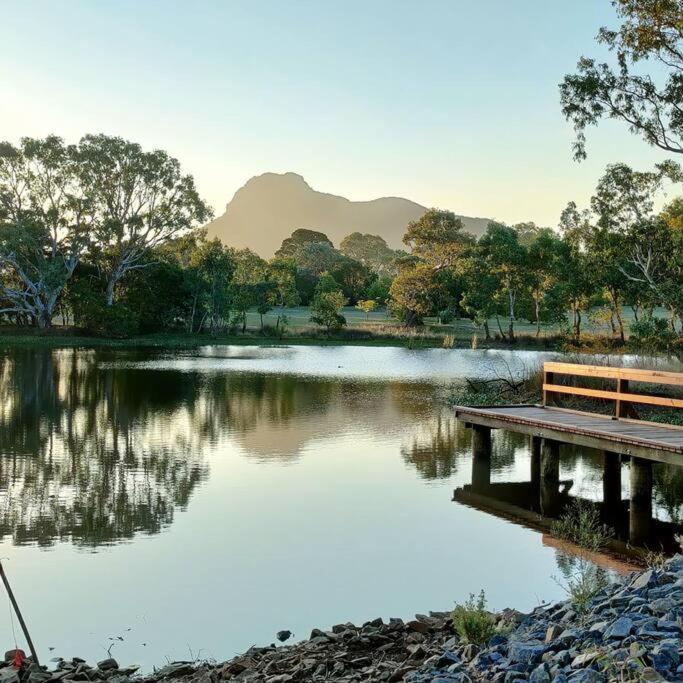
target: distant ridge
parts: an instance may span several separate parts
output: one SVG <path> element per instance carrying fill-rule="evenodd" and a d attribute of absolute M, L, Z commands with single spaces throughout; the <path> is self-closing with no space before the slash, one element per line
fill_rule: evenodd
<path fill-rule="evenodd" d="M 393 249 L 403 247 L 402 238 L 408 223 L 418 218 L 426 211 L 426 207 L 401 197 L 384 197 L 369 201 L 354 202 L 340 196 L 319 192 L 311 188 L 301 175 L 289 172 L 284 174 L 268 173 L 253 177 L 237 191 L 226 207 L 225 213 L 207 225 L 209 237 L 218 237 L 227 245 L 239 248 L 249 247 L 264 257 L 271 257 L 284 239 L 296 228 L 305 228 L 323 231 L 337 247 L 344 237 L 354 231 L 382 236 Z M 467 231 L 479 236 L 485 231 L 489 219 L 460 216 Z"/>

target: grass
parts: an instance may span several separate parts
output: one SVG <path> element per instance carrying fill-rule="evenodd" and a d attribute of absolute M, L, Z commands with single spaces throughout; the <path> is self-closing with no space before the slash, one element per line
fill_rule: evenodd
<path fill-rule="evenodd" d="M 162 333 L 138 335 L 128 339 L 113 339 L 84 336 L 57 325 L 47 333 L 41 334 L 30 328 L 0 327 L 0 346 L 95 347 L 147 347 L 190 348 L 210 344 L 243 344 L 361 345 L 394 346 L 412 348 L 454 348 L 567 350 L 567 338 L 558 325 L 543 325 L 541 335 L 537 338 L 535 325 L 521 320 L 516 323 L 516 343 L 512 346 L 502 340 L 497 332 L 497 322 L 490 319 L 489 324 L 493 338 L 485 341 L 482 329 L 475 327 L 471 320 L 461 319 L 449 324 L 441 324 L 437 319 L 427 318 L 422 328 L 407 328 L 389 316 L 385 310 L 378 310 L 368 315 L 352 307 L 343 308 L 343 313 L 347 320 L 347 327 L 330 335 L 310 322 L 310 310 L 306 307 L 285 308 L 288 323 L 286 335 L 282 336 L 274 334 L 277 317 L 283 310 L 274 310 L 262 316 L 265 329 L 261 331 L 261 318 L 254 310 L 247 313 L 247 330 L 245 334 L 229 333 L 210 334 Z M 604 324 L 593 322 L 585 325 L 586 336 L 577 352 L 606 353 L 625 350 L 613 339 L 605 334 L 609 331 Z M 627 328 L 629 319 L 625 312 Z"/>

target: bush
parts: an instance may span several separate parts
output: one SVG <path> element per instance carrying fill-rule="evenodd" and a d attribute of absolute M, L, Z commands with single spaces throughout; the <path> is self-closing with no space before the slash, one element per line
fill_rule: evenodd
<path fill-rule="evenodd" d="M 469 599 L 462 605 L 457 604 L 452 613 L 453 627 L 462 642 L 480 645 L 487 643 L 497 631 L 494 618 L 486 608 L 486 598 L 483 589 L 478 596 L 470 594 Z"/>
<path fill-rule="evenodd" d="M 638 350 L 650 352 L 667 352 L 673 350 L 679 336 L 671 329 L 668 321 L 664 318 L 648 317 L 636 321 L 631 324 L 629 342 Z"/>
<path fill-rule="evenodd" d="M 139 330 L 139 318 L 137 314 L 122 304 L 115 304 L 109 307 L 103 304 L 90 310 L 89 315 L 85 317 L 83 321 L 86 332 L 98 336 L 119 339 L 128 338 L 136 334 Z"/>

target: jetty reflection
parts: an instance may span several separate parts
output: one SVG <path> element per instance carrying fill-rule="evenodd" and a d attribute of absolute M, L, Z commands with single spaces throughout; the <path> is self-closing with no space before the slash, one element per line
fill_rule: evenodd
<path fill-rule="evenodd" d="M 598 509 L 601 521 L 614 531 L 613 549 L 626 553 L 637 546 L 664 553 L 675 553 L 680 547 L 677 537 L 683 533 L 681 513 L 683 500 L 683 472 L 672 466 L 657 464 L 643 472 L 628 472 L 634 465 L 634 460 L 595 450 L 566 445 L 555 445 L 552 454 L 543 454 L 541 438 L 517 436 L 527 441 L 528 459 L 528 480 L 491 482 L 493 455 L 497 449 L 490 444 L 490 432 L 481 434 L 472 429 L 471 483 L 455 489 L 453 500 L 488 513 L 546 532 L 573 500 L 582 500 Z M 560 478 L 561 462 L 564 469 L 580 470 L 584 488 L 587 483 L 594 496 L 583 496 L 577 491 L 574 478 Z M 624 492 L 622 474 L 625 469 L 631 488 L 634 481 L 642 486 L 633 495 L 629 489 Z M 642 487 L 653 493 L 643 500 Z M 501 439 L 498 446 L 507 451 L 505 440 Z M 642 478 L 652 471 L 652 478 L 643 483 Z"/>

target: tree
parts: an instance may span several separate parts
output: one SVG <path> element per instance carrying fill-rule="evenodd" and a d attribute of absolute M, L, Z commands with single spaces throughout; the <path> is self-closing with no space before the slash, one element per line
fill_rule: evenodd
<path fill-rule="evenodd" d="M 572 313 L 572 325 L 573 337 L 576 342 L 580 341 L 581 333 L 582 313 L 589 305 L 591 295 L 595 288 L 593 276 L 587 256 L 582 246 L 588 220 L 586 212 L 580 212 L 574 202 L 570 202 L 563 211 L 560 218 L 560 229 L 563 239 L 562 253 L 558 263 L 559 267 L 559 278 L 564 296 L 569 303 Z"/>
<path fill-rule="evenodd" d="M 461 304 L 465 311 L 471 316 L 476 327 L 483 327 L 487 342 L 491 337 L 488 321 L 496 312 L 496 303 L 495 296 L 499 286 L 499 282 L 492 272 L 486 260 L 484 251 L 478 244 L 469 250 L 461 266 L 464 280 L 464 290 L 461 300 Z"/>
<path fill-rule="evenodd" d="M 161 150 L 146 152 L 138 145 L 119 138 L 102 135 L 88 135 L 81 140 L 78 149 L 78 170 L 81 184 L 87 196 L 91 198 L 98 213 L 98 221 L 93 225 L 96 244 L 93 253 L 106 277 L 106 301 L 109 306 L 113 304 L 116 285 L 131 270 L 148 267 L 151 262 L 145 258 L 152 249 L 188 230 L 207 221 L 212 215 L 210 208 L 199 197 L 192 176 L 182 174 L 179 162 Z"/>
<path fill-rule="evenodd" d="M 366 297 L 375 301 L 381 306 L 385 306 L 389 298 L 391 283 L 392 285 L 393 279 L 389 276 L 381 276 L 372 280 L 372 281 L 368 286 L 366 292 Z"/>
<path fill-rule="evenodd" d="M 300 249 L 305 245 L 311 243 L 323 243 L 333 248 L 333 244 L 324 233 L 312 230 L 301 228 L 294 230 L 291 236 L 283 240 L 280 248 L 276 251 L 275 256 L 280 257 L 296 257 Z"/>
<path fill-rule="evenodd" d="M 363 295 L 371 278 L 371 274 L 367 267 L 358 261 L 348 257 L 342 256 L 342 259 L 333 264 L 330 269 L 330 273 L 339 284 L 346 298 L 352 303 L 358 301 Z"/>
<path fill-rule="evenodd" d="M 390 290 L 390 306 L 395 315 L 404 321 L 407 326 L 415 326 L 422 325 L 424 319 L 433 309 L 432 297 L 434 290 L 433 269 L 425 264 L 420 264 L 414 267 L 402 269 L 392 283 Z"/>
<path fill-rule="evenodd" d="M 346 319 L 341 313 L 342 308 L 346 305 L 346 300 L 343 293 L 334 280 L 328 273 L 321 278 L 311 305 L 311 310 L 312 314 L 310 320 L 318 325 L 326 327 L 328 333 L 333 330 L 337 330 L 346 325 Z"/>
<path fill-rule="evenodd" d="M 681 107 L 681 93 L 683 86 L 683 6 L 679 0 L 611 0 L 622 22 L 618 30 L 600 29 L 596 40 L 606 46 L 616 56 L 616 64 L 598 63 L 593 58 L 582 57 L 577 64 L 577 73 L 566 76 L 560 86 L 562 110 L 567 120 L 573 123 L 576 134 L 574 146 L 575 157 L 580 160 L 586 157 L 585 131 L 588 126 L 597 125 L 602 118 L 612 118 L 624 122 L 632 132 L 638 135 L 651 145 L 672 153 L 683 153 L 683 111 Z M 646 63 L 653 64 L 652 75 L 642 73 L 641 66 Z"/>
<path fill-rule="evenodd" d="M 93 207 L 77 178 L 76 152 L 73 146 L 66 146 L 60 138 L 51 136 L 41 140 L 24 138 L 18 148 L 6 142 L 0 144 L 0 261 L 2 312 L 25 316 L 42 329 L 51 325 L 59 297 L 78 264 L 87 245 L 94 222 Z"/>
<path fill-rule="evenodd" d="M 391 272 L 396 252 L 389 247 L 384 239 L 380 235 L 363 234 L 359 232 L 352 232 L 341 241 L 339 249 L 343 254 L 361 263 L 376 274 L 383 274 Z"/>
<path fill-rule="evenodd" d="M 541 322 L 544 317 L 550 317 L 556 321 L 562 318 L 563 313 L 562 308 L 558 308 L 558 298 L 550 296 L 559 279 L 560 260 L 563 252 L 562 243 L 558 236 L 550 229 L 543 229 L 535 234 L 534 238 L 529 243 L 527 253 L 527 266 L 530 294 L 533 302 L 536 327 L 536 336 L 540 336 Z M 546 306 L 549 301 L 554 302 L 552 307 Z"/>
<path fill-rule="evenodd" d="M 496 298 L 500 304 L 506 306 L 508 319 L 508 330 L 507 335 L 500 329 L 502 337 L 514 342 L 514 323 L 516 319 L 516 305 L 518 297 L 525 286 L 527 252 L 524 246 L 519 243 L 519 237 L 517 231 L 513 228 L 500 223 L 491 222 L 478 243 L 480 254 L 487 266 L 489 273 L 495 277 L 499 283 L 496 294 Z"/>
<path fill-rule="evenodd" d="M 236 269 L 236 261 L 234 252 L 223 245 L 217 237 L 212 240 L 200 242 L 191 254 L 189 265 L 193 272 L 194 282 L 193 302 L 190 323 L 190 332 L 194 331 L 194 322 L 198 306 L 202 307 L 204 311 L 197 328 L 199 331 L 203 328 L 208 317 L 210 332 L 214 332 L 223 325 L 229 313 L 230 291 L 230 284 Z"/>
<path fill-rule="evenodd" d="M 367 299 L 365 300 L 359 300 L 355 307 L 366 314 L 366 320 L 370 319 L 369 318 L 369 314 L 374 311 L 377 307 L 377 302 L 371 299 Z"/>
<path fill-rule="evenodd" d="M 467 245 L 472 243 L 473 238 L 462 230 L 462 222 L 452 212 L 431 208 L 420 219 L 410 222 L 403 239 L 404 243 L 410 247 L 413 254 L 430 265 L 435 271 L 452 266 L 462 255 Z"/>

